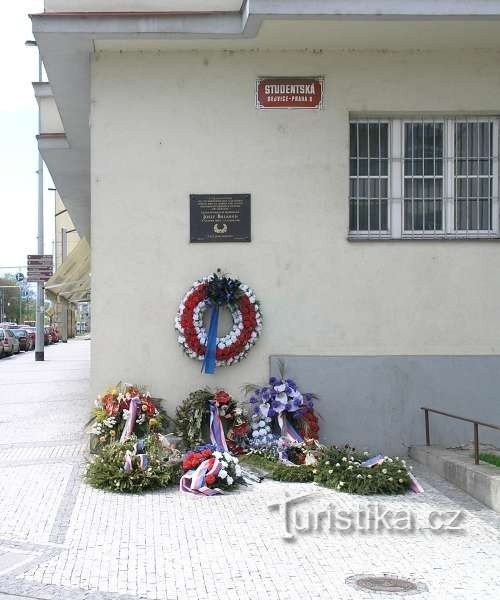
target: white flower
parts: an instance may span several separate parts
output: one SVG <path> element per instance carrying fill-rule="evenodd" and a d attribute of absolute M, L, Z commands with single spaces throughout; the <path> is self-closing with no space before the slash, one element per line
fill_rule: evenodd
<path fill-rule="evenodd" d="M 227 453 L 229 452 L 224 452 L 223 455 L 225 460 L 229 462 L 232 460 L 231 454 Z"/>
<path fill-rule="evenodd" d="M 313 474 L 317 474 L 318 470 L 317 472 L 317 469 L 313 469 L 312 473 L 313 471 Z"/>
<path fill-rule="evenodd" d="M 372 477 L 372 476 L 370 473 L 367 477 L 369 478 L 367 479 L 371 479 Z"/>
<path fill-rule="evenodd" d="M 242 472 L 242 470 L 240 466 L 238 465 L 236 465 L 235 472 L 236 476 L 239 477 L 241 476 Z"/>
<path fill-rule="evenodd" d="M 387 473 L 387 469 L 382 469 L 382 473 L 385 474 Z"/>
<path fill-rule="evenodd" d="M 262 420 L 260 422 L 259 420 L 258 426 L 261 428 L 265 427 L 265 422 L 266 421 Z"/>
<path fill-rule="evenodd" d="M 213 456 L 218 459 L 221 459 L 222 457 L 222 453 L 219 451 L 215 451 L 214 453 L 213 451 Z"/>
<path fill-rule="evenodd" d="M 398 479 L 399 483 L 403 483 L 403 479 L 399 479 L 399 481 Z"/>
<path fill-rule="evenodd" d="M 218 474 L 218 475 L 221 479 L 225 479 L 228 475 L 227 471 L 226 471 L 223 469 L 221 469 Z"/>
<path fill-rule="evenodd" d="M 345 484 L 345 482 L 341 481 L 339 483 L 339 487 L 343 487 Z"/>
<path fill-rule="evenodd" d="M 130 412 L 126 409 L 124 409 L 122 415 L 124 420 L 128 419 L 129 413 Z"/>
<path fill-rule="evenodd" d="M 327 460 L 325 463 L 325 465 L 330 465 L 330 461 Z"/>
<path fill-rule="evenodd" d="M 390 477 L 387 479 L 392 482 L 394 480 L 392 479 L 394 478 Z"/>
<path fill-rule="evenodd" d="M 232 457 L 232 462 L 236 464 L 240 463 L 239 462 L 239 459 L 235 457 Z"/>
<path fill-rule="evenodd" d="M 347 457 L 342 457 L 342 461 L 345 462 L 347 462 Z"/>
<path fill-rule="evenodd" d="M 228 463 L 224 461 L 221 461 L 221 466 L 224 470 L 225 469 L 228 467 Z"/>
<path fill-rule="evenodd" d="M 393 462 L 392 458 L 388 458 L 387 461 L 387 462 L 392 463 Z"/>
<path fill-rule="evenodd" d="M 228 485 L 232 485 L 234 480 L 233 479 L 232 477 L 228 475 L 226 480 Z"/>
<path fill-rule="evenodd" d="M 350 470 L 354 469 L 353 468 L 352 464 L 351 466 L 350 464 L 347 469 Z"/>
<path fill-rule="evenodd" d="M 363 475 L 359 474 L 357 476 L 358 479 L 362 478 L 362 476 Z"/>
<path fill-rule="evenodd" d="M 333 470 L 329 470 L 328 472 L 329 474 L 333 474 Z"/>
<path fill-rule="evenodd" d="M 364 451 L 363 454 L 364 456 L 368 456 L 369 454 L 369 452 L 368 451 Z"/>
<path fill-rule="evenodd" d="M 336 468 L 337 466 L 337 468 L 341 466 L 340 463 L 336 463 L 335 466 Z"/>

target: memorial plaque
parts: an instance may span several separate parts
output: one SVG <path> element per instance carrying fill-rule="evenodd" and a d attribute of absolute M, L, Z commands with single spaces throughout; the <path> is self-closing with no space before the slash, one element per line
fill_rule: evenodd
<path fill-rule="evenodd" d="M 251 198 L 250 194 L 190 194 L 190 242 L 200 243 L 225 242 L 251 242 Z"/>

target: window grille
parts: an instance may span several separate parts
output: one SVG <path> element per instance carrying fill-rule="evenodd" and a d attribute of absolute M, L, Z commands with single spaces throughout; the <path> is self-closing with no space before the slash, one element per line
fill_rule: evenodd
<path fill-rule="evenodd" d="M 350 122 L 350 157 L 349 236 L 353 238 L 383 239 L 390 238 L 498 238 L 499 213 L 498 196 L 498 118 L 479 117 L 427 118 L 417 119 L 357 119 Z"/>

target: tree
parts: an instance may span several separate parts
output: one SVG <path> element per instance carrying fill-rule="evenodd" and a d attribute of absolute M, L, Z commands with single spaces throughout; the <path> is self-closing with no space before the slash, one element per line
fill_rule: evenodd
<path fill-rule="evenodd" d="M 24 298 L 22 292 L 24 288 L 16 280 L 14 275 L 10 274 L 5 274 L 0 279 L 0 321 L 22 323 L 25 321 L 31 321 L 35 320 L 36 308 L 36 293 L 29 284 L 25 286 L 26 294 Z"/>

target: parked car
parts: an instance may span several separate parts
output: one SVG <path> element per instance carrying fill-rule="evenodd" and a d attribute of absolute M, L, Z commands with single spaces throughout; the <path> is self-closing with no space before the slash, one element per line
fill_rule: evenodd
<path fill-rule="evenodd" d="M 26 329 L 20 328 L 10 329 L 19 342 L 20 350 L 24 351 L 28 351 L 32 349 L 32 344 L 31 339 Z"/>
<path fill-rule="evenodd" d="M 19 354 L 20 350 L 20 344 L 18 339 L 15 335 L 13 331 L 9 328 L 4 330 L 11 339 L 12 340 L 13 350 L 13 354 Z"/>
<path fill-rule="evenodd" d="M 50 331 L 53 343 L 57 343 L 60 341 L 60 337 L 59 332 L 57 328 L 57 326 L 50 326 Z"/>
<path fill-rule="evenodd" d="M 0 328 L 0 358 L 3 358 L 5 356 L 10 356 L 12 353 L 12 348 L 11 344 L 10 339 L 6 336 L 3 328 Z"/>
<path fill-rule="evenodd" d="M 1 336 L 1 343 L 3 351 L 3 355 L 11 356 L 12 354 L 19 353 L 19 343 L 17 339 L 11 330 L 6 328 L 0 328 Z"/>
<path fill-rule="evenodd" d="M 36 328 L 31 326 L 29 326 L 25 325 L 21 327 L 28 333 L 31 342 L 30 347 L 31 350 L 35 348 L 36 334 Z"/>

